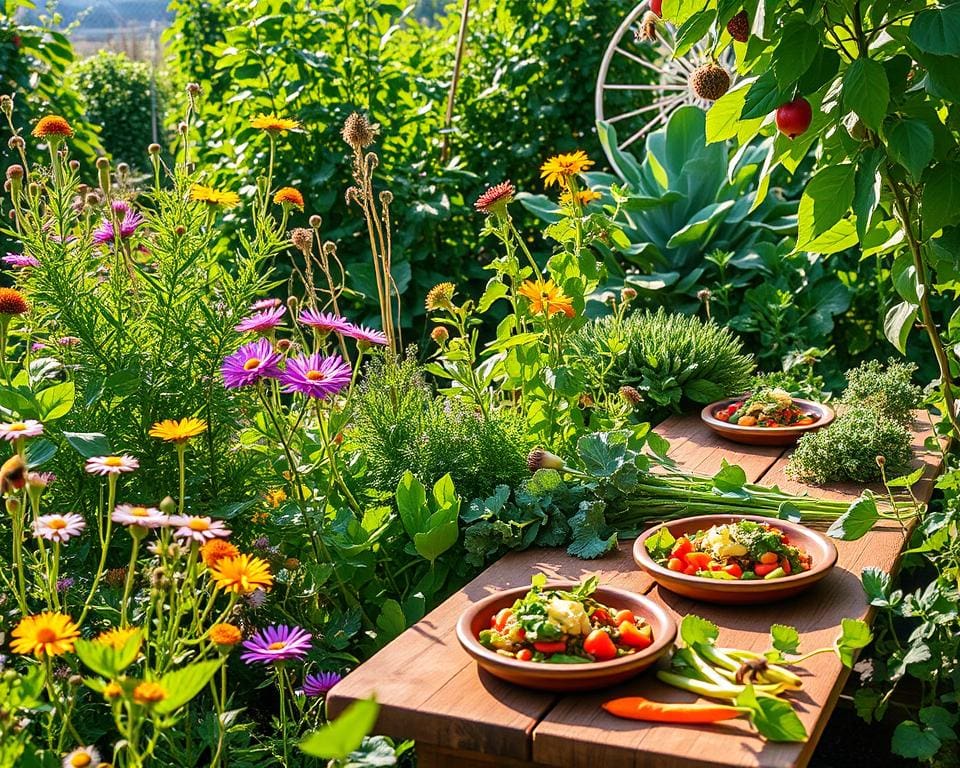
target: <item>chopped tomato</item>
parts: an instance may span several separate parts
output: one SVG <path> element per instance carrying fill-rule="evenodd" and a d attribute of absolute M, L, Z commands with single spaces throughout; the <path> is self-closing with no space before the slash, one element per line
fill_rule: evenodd
<path fill-rule="evenodd" d="M 652 628 L 648 625 L 639 627 L 634 623 L 628 622 L 624 622 L 618 626 L 620 634 L 620 639 L 622 643 L 632 648 L 642 649 L 647 647 L 652 644 L 653 639 L 652 634 Z"/>
<path fill-rule="evenodd" d="M 533 653 L 529 649 L 525 648 L 518 651 L 516 655 L 517 660 L 522 661 L 531 661 L 533 658 Z"/>
<path fill-rule="evenodd" d="M 667 568 L 672 571 L 683 571 L 684 567 L 683 563 L 678 557 L 673 557 L 668 560 L 667 564 Z"/>
<path fill-rule="evenodd" d="M 600 661 L 604 661 L 614 659 L 617 655 L 617 649 L 609 634 L 601 629 L 597 629 L 590 633 L 584 642 L 583 647 L 584 651 Z"/>
<path fill-rule="evenodd" d="M 609 625 L 612 623 L 611 618 L 609 614 L 606 610 L 602 609 L 597 609 L 591 614 L 591 618 L 595 621 L 599 623 Z"/>
<path fill-rule="evenodd" d="M 779 563 L 766 564 L 758 563 L 754 568 L 754 572 L 757 577 L 761 578 L 765 576 L 780 567 Z"/>
<path fill-rule="evenodd" d="M 561 641 L 538 641 L 533 644 L 536 650 L 546 654 L 561 653 L 565 652 L 567 648 L 565 641 L 559 640 Z"/>
<path fill-rule="evenodd" d="M 707 568 L 712 559 L 710 555 L 704 552 L 691 552 L 686 554 L 685 559 L 688 565 L 695 566 L 698 570 Z"/>
<path fill-rule="evenodd" d="M 790 576 L 792 569 L 789 559 L 785 557 L 780 559 L 779 564 L 786 574 Z"/>
<path fill-rule="evenodd" d="M 681 536 L 675 543 L 670 556 L 674 558 L 678 558 L 682 559 L 685 555 L 693 550 L 693 545 L 687 537 Z"/>
<path fill-rule="evenodd" d="M 689 565 L 684 568 L 683 573 L 686 575 L 696 575 L 698 571 L 697 566 Z"/>
<path fill-rule="evenodd" d="M 715 413 L 715 418 L 720 421 L 724 422 L 728 422 L 731 414 L 726 411 L 722 410 Z"/>
<path fill-rule="evenodd" d="M 759 562 L 763 564 L 767 564 L 774 563 L 778 562 L 779 558 L 776 552 L 764 552 L 759 558 Z"/>
<path fill-rule="evenodd" d="M 622 609 L 616 613 L 613 619 L 613 625 L 618 626 L 625 621 L 635 623 L 636 620 L 633 613 L 628 609 Z"/>
<path fill-rule="evenodd" d="M 730 565 L 724 566 L 722 570 L 726 573 L 732 576 L 738 580 L 743 574 L 742 568 L 736 563 L 731 563 Z"/>
<path fill-rule="evenodd" d="M 495 616 L 493 620 L 492 628 L 496 629 L 499 633 L 503 631 L 509 618 L 512 616 L 512 610 L 509 608 L 503 608 Z"/>

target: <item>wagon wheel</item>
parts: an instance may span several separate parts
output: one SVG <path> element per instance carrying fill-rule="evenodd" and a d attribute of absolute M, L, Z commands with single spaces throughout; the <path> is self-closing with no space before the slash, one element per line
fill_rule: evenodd
<path fill-rule="evenodd" d="M 640 37 L 642 21 L 650 6 L 649 0 L 643 0 L 627 16 L 617 30 L 603 57 L 597 82 L 595 98 L 596 121 L 605 121 L 616 128 L 619 150 L 628 149 L 650 132 L 667 122 L 674 111 L 685 105 L 696 105 L 706 109 L 711 103 L 697 97 L 688 87 L 688 78 L 697 67 L 709 60 L 709 49 L 698 42 L 684 57 L 675 59 L 671 55 L 675 45 L 675 27 L 662 21 L 657 24 L 657 38 L 647 42 Z M 619 177 L 624 175 L 611 151 L 605 148 L 608 161 Z"/>

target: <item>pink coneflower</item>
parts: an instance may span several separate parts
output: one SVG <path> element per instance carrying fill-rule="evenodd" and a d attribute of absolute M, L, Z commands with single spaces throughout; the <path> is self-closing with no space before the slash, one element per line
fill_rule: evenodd
<path fill-rule="evenodd" d="M 320 697 L 325 695 L 342 679 L 341 675 L 335 672 L 323 671 L 317 674 L 308 675 L 304 678 L 303 687 L 303 691 L 306 696 L 313 697 Z"/>
<path fill-rule="evenodd" d="M 246 332 L 260 332 L 272 330 L 281 324 L 287 308 L 280 306 L 263 310 L 245 318 L 238 323 L 234 328 L 234 330 L 241 333 Z"/>
<path fill-rule="evenodd" d="M 517 190 L 509 180 L 493 186 L 489 188 L 479 196 L 475 203 L 475 209 L 486 214 L 491 214 L 496 213 L 501 214 L 506 211 L 506 206 L 513 200 Z"/>
<path fill-rule="evenodd" d="M 257 312 L 278 307 L 284 303 L 280 299 L 276 298 L 259 299 L 251 304 L 249 308 L 251 312 Z"/>
<path fill-rule="evenodd" d="M 367 328 L 361 325 L 351 325 L 350 329 L 344 332 L 344 334 L 356 340 L 361 344 L 386 346 L 388 342 L 386 335 L 381 331 Z"/>
<path fill-rule="evenodd" d="M 85 522 L 80 515 L 72 513 L 56 514 L 44 515 L 37 518 L 33 525 L 34 529 L 34 535 L 38 538 L 43 538 L 48 540 L 62 543 L 67 541 L 71 538 L 79 535 L 85 529 Z"/>
<path fill-rule="evenodd" d="M 139 463 L 137 459 L 127 454 L 117 455 L 93 457 L 86 460 L 85 469 L 88 473 L 104 476 L 131 472 L 139 467 Z"/>
<path fill-rule="evenodd" d="M 265 378 L 278 378 L 281 373 L 279 366 L 281 356 L 273 348 L 268 340 L 261 338 L 256 341 L 244 345 L 234 353 L 225 358 L 221 368 L 225 386 L 230 389 L 248 386 L 256 383 Z"/>
<path fill-rule="evenodd" d="M 213 538 L 225 538 L 229 536 L 231 531 L 225 527 L 222 521 L 202 516 L 177 516 L 169 518 L 169 525 L 177 528 L 173 535 L 178 538 L 195 541 L 201 544 Z"/>
<path fill-rule="evenodd" d="M 315 353 L 289 359 L 280 380 L 287 392 L 298 392 L 312 398 L 321 399 L 335 394 L 351 382 L 352 368 L 338 355 L 327 357 Z"/>
<path fill-rule="evenodd" d="M 311 635 L 301 628 L 296 626 L 276 625 L 262 629 L 242 644 L 247 651 L 241 655 L 241 659 L 248 663 L 270 663 L 305 657 L 311 646 Z"/>
<path fill-rule="evenodd" d="M 40 351 L 46 348 L 48 346 L 42 342 L 33 342 L 31 346 L 31 351 L 35 352 Z"/>
<path fill-rule="evenodd" d="M 22 438 L 35 437 L 43 434 L 43 426 L 39 421 L 33 420 L 26 420 L 18 422 L 0 424 L 0 439 L 12 442 Z"/>
<path fill-rule="evenodd" d="M 353 327 L 351 323 L 345 319 L 335 314 L 326 312 L 322 312 L 312 309 L 307 309 L 300 313 L 298 320 L 301 324 L 314 328 L 323 333 L 327 333 L 331 332 L 343 334 L 349 334 Z"/>
<path fill-rule="evenodd" d="M 154 529 L 167 524 L 168 517 L 157 508 L 140 505 L 119 504 L 115 507 L 112 517 L 113 522 L 128 526 L 136 525 L 143 528 Z"/>
<path fill-rule="evenodd" d="M 39 262 L 35 257 L 24 254 L 11 253 L 7 253 L 2 259 L 3 262 L 12 267 L 17 268 L 35 267 L 39 266 Z"/>
<path fill-rule="evenodd" d="M 28 486 L 39 489 L 45 489 L 56 480 L 56 475 L 50 472 L 28 472 L 26 478 Z"/>
<path fill-rule="evenodd" d="M 144 218 L 138 213 L 131 210 L 127 209 L 119 225 L 119 233 L 120 239 L 128 239 L 134 234 L 140 225 L 144 222 Z M 113 242 L 115 238 L 113 223 L 109 219 L 103 218 L 98 229 L 93 232 L 93 242 L 96 244 L 105 244 Z"/>

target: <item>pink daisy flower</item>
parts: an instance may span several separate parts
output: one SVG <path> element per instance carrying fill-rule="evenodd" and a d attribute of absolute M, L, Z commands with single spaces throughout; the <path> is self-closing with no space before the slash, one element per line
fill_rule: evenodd
<path fill-rule="evenodd" d="M 263 310 L 249 316 L 240 321 L 234 328 L 234 330 L 241 333 L 246 332 L 260 332 L 272 330 L 281 324 L 287 308 L 281 305 L 276 307 Z"/>
<path fill-rule="evenodd" d="M 33 342 L 31 346 L 31 351 L 36 352 L 44 349 L 48 346 L 42 342 Z"/>
<path fill-rule="evenodd" d="M 388 342 L 386 335 L 381 331 L 367 328 L 361 325 L 355 325 L 351 324 L 350 329 L 344 332 L 346 335 L 358 341 L 360 344 L 385 346 Z"/>
<path fill-rule="evenodd" d="M 67 541 L 71 538 L 79 535 L 85 529 L 85 522 L 80 515 L 73 513 L 51 514 L 38 517 L 33 525 L 35 537 L 62 543 Z"/>
<path fill-rule="evenodd" d="M 39 261 L 34 257 L 25 254 L 7 253 L 2 259 L 3 262 L 12 267 L 17 268 L 35 267 L 39 265 Z"/>
<path fill-rule="evenodd" d="M 177 516 L 169 518 L 169 525 L 176 527 L 173 535 L 178 538 L 195 541 L 201 544 L 212 538 L 225 538 L 229 536 L 231 531 L 227 529 L 222 521 L 202 516 Z"/>
<path fill-rule="evenodd" d="M 39 421 L 33 420 L 25 420 L 20 422 L 6 423 L 0 424 L 0 439 L 11 442 L 22 438 L 35 437 L 43 434 L 43 426 Z"/>
<path fill-rule="evenodd" d="M 353 369 L 338 355 L 324 357 L 317 353 L 290 358 L 280 379 L 287 392 L 298 392 L 312 398 L 321 399 L 334 395 L 350 383 Z"/>
<path fill-rule="evenodd" d="M 321 332 L 326 333 L 333 332 L 348 335 L 353 327 L 351 323 L 345 319 L 335 314 L 326 312 L 322 312 L 312 309 L 307 309 L 300 313 L 298 320 L 301 324 L 309 326 Z"/>
<path fill-rule="evenodd" d="M 86 471 L 92 474 L 104 476 L 131 472 L 139 467 L 139 463 L 137 459 L 127 454 L 117 456 L 115 455 L 94 457 L 87 459 L 85 466 Z"/>
<path fill-rule="evenodd" d="M 124 504 L 117 504 L 114 509 L 112 517 L 113 522 L 128 526 L 136 525 L 143 528 L 154 529 L 165 525 L 169 518 L 157 508 L 140 505 Z"/>
<path fill-rule="evenodd" d="M 261 338 L 256 341 L 244 345 L 234 353 L 225 358 L 221 368 L 221 372 L 224 379 L 225 387 L 229 389 L 238 388 L 254 384 L 265 378 L 278 378 L 281 372 L 279 366 L 281 355 L 275 351 L 268 340 Z"/>

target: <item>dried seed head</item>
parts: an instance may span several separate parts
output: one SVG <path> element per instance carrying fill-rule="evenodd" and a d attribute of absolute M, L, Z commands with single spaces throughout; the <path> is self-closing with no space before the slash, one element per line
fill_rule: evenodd
<path fill-rule="evenodd" d="M 447 328 L 443 326 L 437 326 L 432 330 L 431 335 L 432 340 L 441 346 L 449 339 L 449 332 Z"/>
<path fill-rule="evenodd" d="M 329 258 L 335 257 L 337 252 L 337 248 L 336 244 L 332 241 L 327 241 L 323 243 L 322 249 L 323 255 Z"/>
<path fill-rule="evenodd" d="M 722 67 L 715 63 L 711 62 L 697 68 L 690 76 L 689 85 L 694 94 L 701 99 L 709 101 L 715 101 L 723 96 L 729 89 L 731 82 L 729 73 Z"/>
<path fill-rule="evenodd" d="M 194 82 L 189 82 L 186 87 L 186 92 L 192 97 L 199 96 L 202 92 L 202 88 L 198 83 Z"/>
<path fill-rule="evenodd" d="M 749 40 L 750 32 L 750 24 L 749 17 L 746 11 L 741 11 L 732 18 L 726 25 L 727 30 L 733 39 L 744 44 Z"/>
<path fill-rule="evenodd" d="M 310 216 L 308 222 L 311 228 L 315 229 L 319 229 L 322 224 L 322 220 L 321 216 L 315 214 Z"/>
<path fill-rule="evenodd" d="M 148 147 L 148 153 L 151 155 L 158 155 L 161 151 L 161 146 L 156 143 L 151 143 Z"/>
<path fill-rule="evenodd" d="M 175 228 L 174 232 L 179 238 L 186 234 L 186 229 L 183 225 L 179 225 Z"/>
<path fill-rule="evenodd" d="M 110 162 L 108 158 L 102 156 L 98 157 L 95 163 L 97 170 L 103 170 L 110 168 Z"/>
<path fill-rule="evenodd" d="M 290 242 L 296 248 L 305 256 L 309 256 L 312 252 L 313 236 L 313 230 L 305 228 L 295 228 L 290 233 Z"/>
<path fill-rule="evenodd" d="M 68 164 L 71 171 L 75 172 L 80 169 L 80 162 L 75 159 L 71 159 Z"/>
<path fill-rule="evenodd" d="M 623 288 L 621 292 L 621 301 L 624 303 L 629 303 L 633 301 L 637 296 L 637 291 L 633 288 L 628 286 Z"/>
<path fill-rule="evenodd" d="M 9 118 L 11 117 L 14 109 L 13 96 L 8 94 L 0 95 L 0 111 Z"/>
<path fill-rule="evenodd" d="M 18 151 L 25 149 L 26 144 L 24 138 L 18 135 L 16 136 L 12 136 L 8 141 L 8 147 L 13 150 Z"/>
<path fill-rule="evenodd" d="M 384 190 L 380 192 L 379 197 L 381 203 L 388 206 L 392 204 L 394 198 L 393 193 L 389 190 Z"/>
<path fill-rule="evenodd" d="M 23 167 L 18 164 L 13 164 L 8 167 L 6 171 L 6 177 L 8 180 L 21 179 L 24 177 L 25 172 Z"/>
<path fill-rule="evenodd" d="M 634 386 L 625 385 L 620 387 L 619 392 L 620 397 L 626 402 L 633 406 L 639 405 L 644 400 L 641 394 Z"/>
<path fill-rule="evenodd" d="M 341 134 L 344 141 L 357 152 L 373 143 L 380 130 L 379 125 L 370 123 L 367 117 L 355 111 L 345 121 Z"/>
<path fill-rule="evenodd" d="M 701 289 L 697 294 L 697 298 L 702 302 L 708 302 L 712 296 L 712 292 L 708 289 Z"/>
<path fill-rule="evenodd" d="M 551 469 L 561 469 L 565 466 L 562 458 L 550 452 L 537 448 L 530 452 L 527 461 L 527 465 L 530 472 L 535 472 L 540 469 L 546 468 Z"/>
<path fill-rule="evenodd" d="M 657 26 L 659 18 L 654 12 L 648 11 L 643 17 L 641 21 L 640 26 L 635 35 L 636 40 L 641 41 L 652 41 L 657 39 Z"/>
<path fill-rule="evenodd" d="M 276 349 L 281 352 L 285 352 L 289 350 L 292 346 L 292 342 L 288 339 L 281 339 L 276 342 Z"/>

